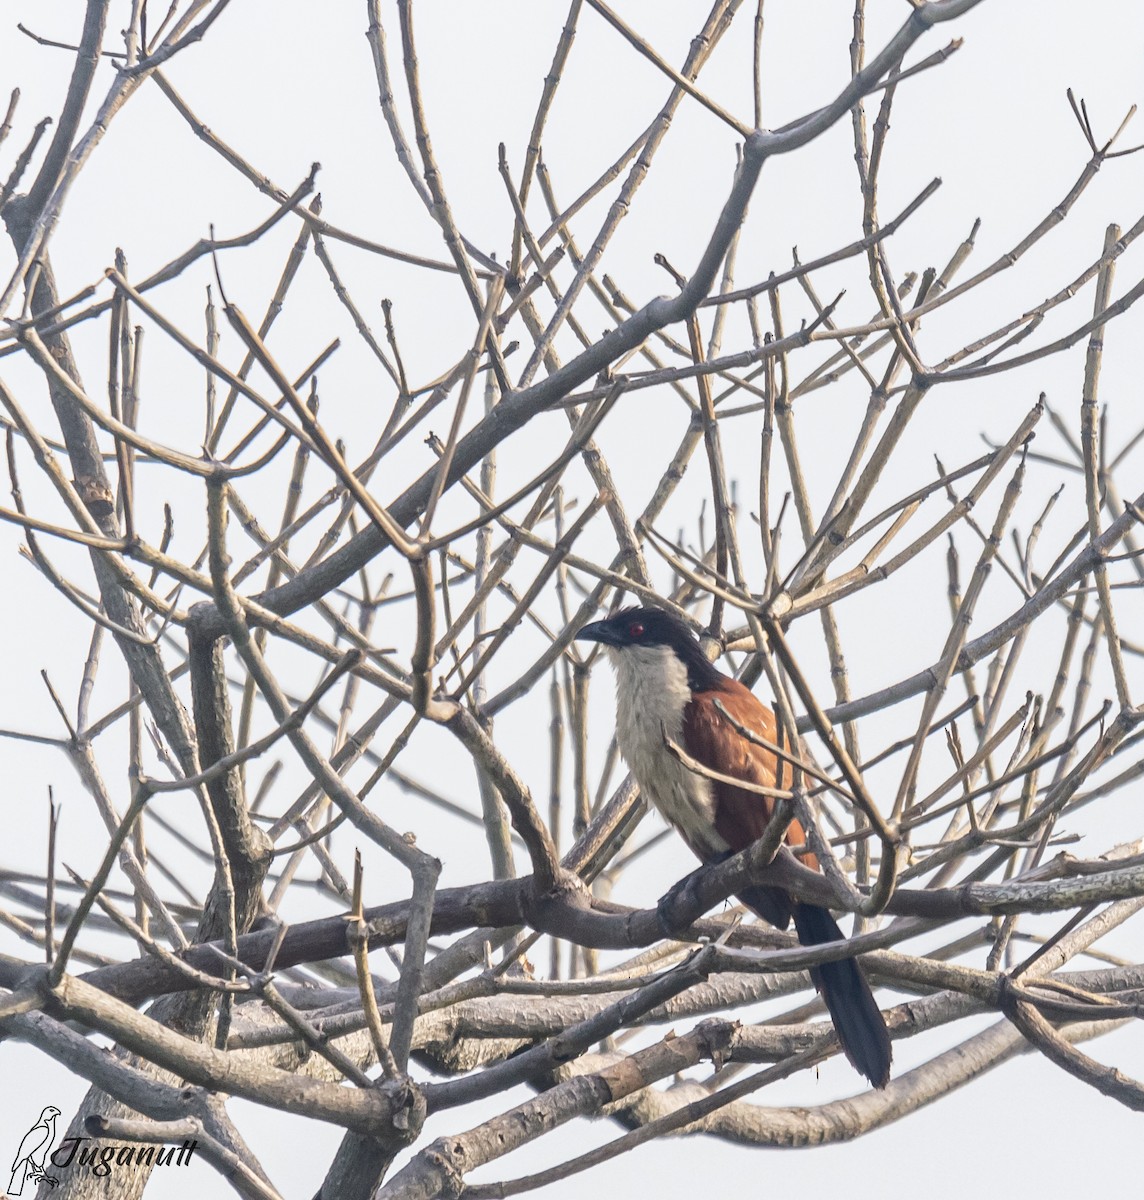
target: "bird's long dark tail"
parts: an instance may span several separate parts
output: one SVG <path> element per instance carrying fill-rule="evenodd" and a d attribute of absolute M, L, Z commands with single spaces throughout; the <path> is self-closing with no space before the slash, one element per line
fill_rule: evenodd
<path fill-rule="evenodd" d="M 882 1015 L 860 966 L 854 958 L 847 958 L 810 968 L 811 977 L 829 1012 L 847 1060 L 877 1088 L 884 1088 L 889 1081 L 892 1053 L 890 1040 Z M 846 939 L 827 909 L 797 902 L 793 907 L 793 919 L 800 943 L 805 946 L 813 946 Z"/>

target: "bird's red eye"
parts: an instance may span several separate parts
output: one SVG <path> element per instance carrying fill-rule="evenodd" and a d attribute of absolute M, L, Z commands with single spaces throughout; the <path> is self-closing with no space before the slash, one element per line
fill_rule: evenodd
<path fill-rule="evenodd" d="M 637 622 L 629 625 L 629 635 L 634 638 L 639 638 L 644 634 L 645 630 L 644 626 Z"/>

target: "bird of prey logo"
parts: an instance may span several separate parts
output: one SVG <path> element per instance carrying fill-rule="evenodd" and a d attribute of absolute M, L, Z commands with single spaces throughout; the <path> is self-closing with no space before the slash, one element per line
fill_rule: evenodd
<path fill-rule="evenodd" d="M 55 1187 L 59 1180 L 46 1174 L 44 1169 L 48 1154 L 56 1136 L 56 1120 L 60 1115 L 60 1110 L 52 1105 L 43 1109 L 38 1121 L 22 1138 L 12 1166 L 12 1173 L 8 1191 L 10 1196 L 20 1196 L 25 1183 L 30 1181 L 34 1183 L 45 1182 L 51 1187 Z"/>

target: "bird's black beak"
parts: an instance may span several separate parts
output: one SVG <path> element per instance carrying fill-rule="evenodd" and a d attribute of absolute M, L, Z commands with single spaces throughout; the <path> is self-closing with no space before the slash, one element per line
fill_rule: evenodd
<path fill-rule="evenodd" d="M 574 640 L 581 640 L 594 641 L 607 646 L 614 646 L 620 644 L 619 634 L 609 620 L 602 620 L 587 624 L 580 629 L 575 636 Z"/>

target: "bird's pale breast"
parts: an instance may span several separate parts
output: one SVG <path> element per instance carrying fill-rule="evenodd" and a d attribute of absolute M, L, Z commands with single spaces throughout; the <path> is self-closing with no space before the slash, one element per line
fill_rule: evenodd
<path fill-rule="evenodd" d="M 617 676 L 617 738 L 620 750 L 647 799 L 675 826 L 697 855 L 707 860 L 725 852 L 730 847 L 714 830 L 713 792 L 708 781 L 687 768 L 665 748 L 664 734 L 677 745 L 683 745 L 684 710 L 691 699 L 686 667 L 667 646 L 631 646 L 611 653 Z"/>

